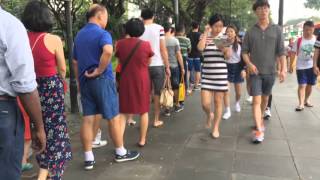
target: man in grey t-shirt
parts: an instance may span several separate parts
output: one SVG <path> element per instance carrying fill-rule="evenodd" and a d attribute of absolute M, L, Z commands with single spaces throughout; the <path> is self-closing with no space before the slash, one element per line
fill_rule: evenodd
<path fill-rule="evenodd" d="M 253 97 L 253 115 L 256 125 L 256 130 L 254 133 L 253 142 L 260 143 L 264 140 L 264 129 L 265 129 L 262 116 L 262 112 L 266 109 L 268 98 L 271 93 L 274 84 L 276 71 L 276 61 L 280 60 L 280 71 L 279 76 L 280 82 L 283 82 L 285 77 L 286 71 L 285 62 L 286 64 L 284 42 L 281 27 L 270 22 L 269 18 L 270 10 L 270 6 L 267 0 L 257 0 L 253 6 L 253 10 L 254 10 L 258 19 L 258 23 L 251 28 L 246 34 L 243 42 L 242 51 L 243 58 L 248 68 L 250 75 L 249 81 L 250 81 L 250 92 Z"/>

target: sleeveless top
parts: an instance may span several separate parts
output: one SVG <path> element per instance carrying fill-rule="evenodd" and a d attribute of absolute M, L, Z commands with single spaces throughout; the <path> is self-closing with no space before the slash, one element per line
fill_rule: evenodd
<path fill-rule="evenodd" d="M 224 55 L 222 51 L 220 51 L 213 41 L 214 37 L 207 37 L 206 42 L 206 46 L 203 52 L 204 59 L 203 63 L 202 72 L 201 89 L 203 90 L 214 91 L 221 91 L 223 92 L 228 91 L 228 82 L 227 77 L 228 73 L 226 60 L 224 59 Z"/>
<path fill-rule="evenodd" d="M 30 43 L 30 47 L 33 48 L 32 52 L 34 60 L 35 71 L 36 75 L 37 78 L 42 77 L 48 77 L 56 75 L 57 73 L 56 66 L 57 68 L 56 58 L 55 54 L 49 51 L 45 45 L 44 40 L 45 35 L 44 32 L 28 32 L 29 39 Z"/>

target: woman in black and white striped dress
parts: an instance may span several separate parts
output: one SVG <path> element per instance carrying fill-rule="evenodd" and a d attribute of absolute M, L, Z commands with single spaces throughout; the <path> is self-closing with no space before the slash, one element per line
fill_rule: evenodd
<path fill-rule="evenodd" d="M 210 129 L 212 121 L 214 122 L 211 135 L 213 138 L 217 138 L 220 136 L 219 129 L 219 125 L 221 120 L 223 108 L 223 100 L 224 92 L 228 91 L 228 83 L 227 74 L 228 76 L 227 65 L 225 59 L 228 59 L 231 55 L 232 52 L 230 48 L 221 46 L 222 47 L 218 47 L 214 44 L 213 39 L 219 36 L 223 29 L 223 24 L 222 15 L 216 14 L 211 17 L 204 33 L 198 45 L 198 49 L 203 52 L 204 59 L 203 64 L 202 71 L 201 92 L 201 96 L 202 106 L 207 116 L 207 122 L 206 127 Z M 212 96 L 214 100 L 214 114 L 212 111 L 211 106 L 212 100 Z"/>

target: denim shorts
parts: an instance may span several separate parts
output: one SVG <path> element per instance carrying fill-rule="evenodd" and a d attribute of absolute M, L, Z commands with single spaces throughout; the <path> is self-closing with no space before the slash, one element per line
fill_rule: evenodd
<path fill-rule="evenodd" d="M 149 66 L 149 71 L 150 79 L 152 84 L 151 85 L 153 86 L 153 90 L 155 95 L 160 96 L 162 88 L 163 88 L 164 83 L 165 79 L 165 75 L 164 66 L 151 66 L 150 68 Z"/>
<path fill-rule="evenodd" d="M 275 74 L 261 74 L 257 75 L 250 75 L 249 79 L 250 83 L 250 95 L 253 96 L 259 96 L 264 95 L 262 96 L 267 96 L 271 95 L 273 86 L 275 81 Z"/>
<path fill-rule="evenodd" d="M 244 80 L 241 76 L 241 73 L 242 69 L 240 65 L 240 63 L 236 63 L 234 64 L 227 64 L 228 72 L 228 81 L 231 83 L 240 83 L 244 82 Z"/>
<path fill-rule="evenodd" d="M 175 90 L 179 89 L 180 79 L 180 75 L 181 77 L 179 67 L 170 67 L 171 75 L 171 85 L 173 90 Z"/>
<path fill-rule="evenodd" d="M 297 70 L 297 76 L 298 84 L 301 85 L 306 85 L 304 84 L 310 85 L 314 85 L 316 84 L 317 76 L 314 74 L 313 69 L 314 68 L 310 68 L 310 69 Z"/>
<path fill-rule="evenodd" d="M 98 77 L 93 79 L 87 79 L 80 85 L 81 91 L 81 100 L 83 112 L 83 116 L 89 116 L 98 114 L 102 114 L 103 118 L 109 120 L 113 119 L 113 118 L 119 114 L 119 103 L 118 96 L 116 88 L 115 81 L 111 79 L 101 76 Z"/>
<path fill-rule="evenodd" d="M 21 172 L 21 163 L 24 150 L 24 122 L 21 114 L 19 110 L 15 99 L 11 100 L 0 100 L 0 175 L 0 179 L 13 180 L 20 180 Z"/>
<path fill-rule="evenodd" d="M 189 58 L 188 61 L 188 67 L 189 71 L 192 71 L 193 69 L 197 72 L 200 72 L 201 70 L 201 62 L 200 58 Z"/>

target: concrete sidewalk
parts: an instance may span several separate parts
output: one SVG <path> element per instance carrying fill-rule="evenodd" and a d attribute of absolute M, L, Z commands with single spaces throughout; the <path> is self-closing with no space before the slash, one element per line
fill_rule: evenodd
<path fill-rule="evenodd" d="M 297 101 L 296 89 L 297 87 L 295 75 L 288 75 L 287 81 L 283 84 L 275 84 L 271 121 L 265 121 L 267 126 L 265 141 L 259 145 L 251 144 L 251 127 L 253 123 L 250 105 L 244 101 L 245 97 L 243 97 L 241 113 L 232 112 L 232 117 L 228 120 L 222 122 L 221 126 L 220 139 L 214 140 L 209 137 L 209 130 L 204 129 L 205 119 L 200 102 L 200 91 L 194 93 L 192 97 L 187 100 L 185 110 L 179 113 L 173 113 L 172 118 L 164 118 L 165 126 L 159 129 L 149 128 L 148 144 L 141 150 L 142 157 L 137 161 L 125 163 L 114 163 L 112 154 L 113 150 L 111 143 L 105 147 L 95 150 L 96 167 L 93 171 L 83 171 L 83 154 L 79 137 L 79 117 L 74 115 L 69 116 L 69 125 L 72 133 L 73 159 L 69 164 L 64 177 L 65 180 L 183 180 L 288 180 L 299 180 L 320 179 L 320 91 L 315 89 L 312 98 L 313 108 L 307 108 L 302 112 L 295 112 Z M 134 145 L 138 142 L 139 131 L 138 127 L 128 127 L 126 131 L 126 146 L 130 149 L 139 149 Z M 105 125 L 102 132 L 107 138 Z"/>

